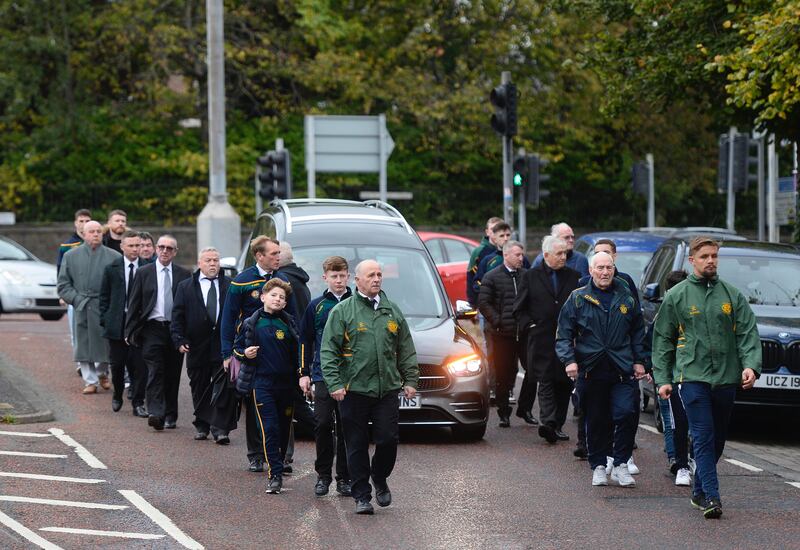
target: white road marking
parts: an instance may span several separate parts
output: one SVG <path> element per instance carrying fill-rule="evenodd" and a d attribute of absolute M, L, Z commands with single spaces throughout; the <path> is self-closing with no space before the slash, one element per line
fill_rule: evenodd
<path fill-rule="evenodd" d="M 101 479 L 81 478 L 67 477 L 38 474 L 11 472 L 0 472 L 0 477 L 7 477 L 42 480 L 49 481 L 58 481 L 78 483 L 84 483 L 91 484 L 104 483 L 107 481 Z"/>
<path fill-rule="evenodd" d="M 644 424 L 640 423 L 638 427 L 641 429 L 660 435 L 661 435 L 659 431 L 655 428 L 651 426 Z"/>
<path fill-rule="evenodd" d="M 8 495 L 0 495 L 0 501 L 13 502 L 22 502 L 26 503 L 83 508 L 113 510 L 121 510 L 129 507 L 125 505 L 113 505 L 100 503 L 84 502 L 61 500 L 36 498 Z"/>
<path fill-rule="evenodd" d="M 37 438 L 50 437 L 53 435 L 52 434 L 23 432 L 7 431 L 0 431 L 0 435 L 5 435 L 27 437 L 33 437 Z"/>
<path fill-rule="evenodd" d="M 107 469 L 107 467 L 84 447 L 72 438 L 65 434 L 63 430 L 56 428 L 50 428 L 48 431 L 54 436 L 67 445 L 74 448 L 78 456 L 92 468 L 101 469 Z"/>
<path fill-rule="evenodd" d="M 37 546 L 45 550 L 62 550 L 61 547 L 51 543 L 34 532 L 16 521 L 7 515 L 0 511 L 0 522 Z"/>
<path fill-rule="evenodd" d="M 165 538 L 165 535 L 157 534 L 138 533 L 111 531 L 72 528 L 50 527 L 46 527 L 44 528 L 40 528 L 40 531 L 54 532 L 74 534 L 79 534 L 133 539 L 150 540 Z"/>
<path fill-rule="evenodd" d="M 67 455 L 52 454 L 42 453 L 36 453 L 17 451 L 0 451 L 0 455 L 21 456 L 30 457 L 53 458 L 67 458 Z"/>
<path fill-rule="evenodd" d="M 153 506 L 143 498 L 135 491 L 130 490 L 118 490 L 127 500 L 158 525 L 171 537 L 184 547 L 194 550 L 204 550 L 203 546 L 180 530 L 169 518 Z"/>
<path fill-rule="evenodd" d="M 800 489 L 800 482 L 785 482 L 788 484 L 799 489 Z"/>
<path fill-rule="evenodd" d="M 726 458 L 724 460 L 732 464 L 753 472 L 763 472 L 763 469 L 756 467 L 744 462 L 738 460 Z"/>

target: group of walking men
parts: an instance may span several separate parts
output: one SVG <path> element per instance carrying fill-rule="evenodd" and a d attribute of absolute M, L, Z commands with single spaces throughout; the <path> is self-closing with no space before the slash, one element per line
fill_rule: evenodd
<path fill-rule="evenodd" d="M 632 460 L 639 410 L 639 381 L 655 379 L 661 399 L 668 399 L 676 390 L 691 433 L 696 469 L 690 503 L 708 518 L 721 517 L 722 510 L 716 466 L 723 450 L 737 388 L 750 389 L 761 370 L 761 348 L 754 315 L 742 292 L 717 277 L 718 242 L 701 236 L 691 240 L 689 261 L 694 271 L 667 291 L 651 332 L 647 334 L 634 280 L 615 268 L 616 246 L 610 239 L 598 239 L 590 260 L 572 248 L 576 239 L 569 224 L 556 224 L 542 242 L 542 252 L 526 270 L 524 245 L 510 238 L 510 227 L 495 217 L 488 221 L 485 239 L 473 254 L 468 269 L 468 295 L 482 314 L 500 427 L 510 427 L 510 396 L 520 364 L 525 372 L 515 414 L 529 424 L 538 425 L 538 434 L 551 444 L 570 438 L 563 430 L 571 400 L 575 404 L 579 422 L 576 456 L 588 458 L 594 486 L 608 485 L 608 475 L 622 487 L 636 486 L 632 474 L 639 472 Z M 685 456 L 678 466 L 677 485 L 691 485 Z M 534 418 L 532 410 L 538 385 L 540 419 Z"/>

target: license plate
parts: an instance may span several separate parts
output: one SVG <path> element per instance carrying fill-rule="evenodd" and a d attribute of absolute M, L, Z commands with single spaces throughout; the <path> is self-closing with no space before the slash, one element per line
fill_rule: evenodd
<path fill-rule="evenodd" d="M 399 394 L 399 409 L 421 409 L 421 403 L 420 396 L 416 395 L 410 399 L 403 394 Z"/>
<path fill-rule="evenodd" d="M 781 389 L 800 390 L 800 375 L 768 374 L 762 374 L 756 381 L 754 386 L 760 388 Z"/>

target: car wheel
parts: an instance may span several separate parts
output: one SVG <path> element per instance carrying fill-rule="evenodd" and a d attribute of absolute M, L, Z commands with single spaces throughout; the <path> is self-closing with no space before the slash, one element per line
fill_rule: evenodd
<path fill-rule="evenodd" d="M 40 316 L 43 320 L 48 321 L 57 321 L 61 319 L 64 315 L 63 313 L 41 313 Z"/>
<path fill-rule="evenodd" d="M 478 425 L 469 425 L 451 426 L 452 433 L 455 438 L 461 441 L 477 441 L 483 439 L 487 426 L 485 423 Z"/>
<path fill-rule="evenodd" d="M 664 422 L 661 413 L 660 407 L 657 401 L 654 404 L 654 416 L 655 426 L 660 433 L 664 433 Z"/>

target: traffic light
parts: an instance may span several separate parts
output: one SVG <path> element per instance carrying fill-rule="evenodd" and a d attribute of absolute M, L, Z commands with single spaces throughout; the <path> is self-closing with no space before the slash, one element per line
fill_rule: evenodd
<path fill-rule="evenodd" d="M 517 154 L 513 162 L 513 185 L 516 187 L 522 187 L 528 185 L 528 157 L 524 154 Z"/>
<path fill-rule="evenodd" d="M 757 176 L 750 174 L 750 166 L 757 165 L 758 161 L 757 155 L 750 155 L 751 146 L 758 144 L 757 140 L 751 140 L 747 134 L 736 134 L 734 138 L 733 165 L 733 191 L 747 191 L 749 182 L 757 180 Z M 719 154 L 717 187 L 719 193 L 727 193 L 729 163 L 730 143 L 728 134 L 722 134 L 719 139 Z"/>
<path fill-rule="evenodd" d="M 542 174 L 541 170 L 550 162 L 536 154 L 531 154 L 527 156 L 527 169 L 528 181 L 526 199 L 527 203 L 538 208 L 541 198 L 549 195 L 549 190 L 541 188 L 541 183 L 548 181 L 551 177 L 547 174 Z"/>
<path fill-rule="evenodd" d="M 517 88 L 513 83 L 509 82 L 495 87 L 490 94 L 490 101 L 495 108 L 495 112 L 491 118 L 491 127 L 499 134 L 509 138 L 517 134 Z"/>
<path fill-rule="evenodd" d="M 291 167 L 290 154 L 287 149 L 276 151 L 269 151 L 263 156 L 258 158 L 257 162 L 261 169 L 258 176 L 261 186 L 259 190 L 259 194 L 264 200 L 268 202 L 274 199 L 284 199 L 288 198 L 291 187 L 290 171 Z"/>
<path fill-rule="evenodd" d="M 649 167 L 646 161 L 640 161 L 634 163 L 632 167 L 632 186 L 633 192 L 646 197 L 649 192 Z"/>

